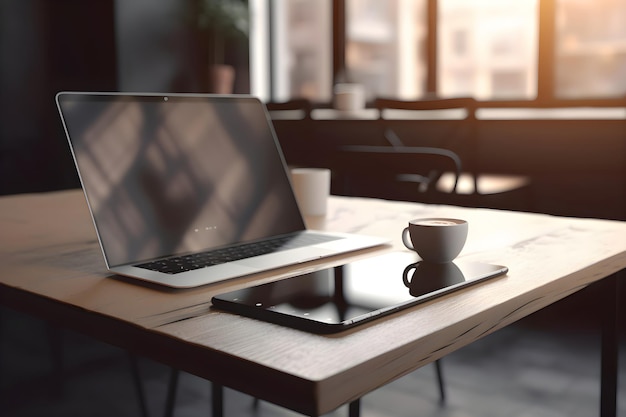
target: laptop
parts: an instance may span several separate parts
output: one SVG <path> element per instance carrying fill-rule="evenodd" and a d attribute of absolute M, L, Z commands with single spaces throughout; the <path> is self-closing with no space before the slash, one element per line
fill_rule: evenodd
<path fill-rule="evenodd" d="M 383 238 L 307 230 L 293 193 L 286 165 L 265 106 L 256 97 L 235 95 L 62 92 L 57 94 L 56 101 L 94 224 L 107 267 L 113 273 L 176 288 L 190 288 L 387 243 Z"/>

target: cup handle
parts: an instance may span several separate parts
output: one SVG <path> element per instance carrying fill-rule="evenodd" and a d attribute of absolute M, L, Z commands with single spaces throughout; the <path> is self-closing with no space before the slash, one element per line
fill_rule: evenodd
<path fill-rule="evenodd" d="M 408 275 L 411 270 L 412 269 L 416 269 L 417 267 L 417 263 L 413 263 L 415 264 L 411 264 L 406 267 L 403 273 L 403 281 L 405 286 L 409 288 L 410 288 L 411 284 L 412 276 L 410 281 Z"/>
<path fill-rule="evenodd" d="M 404 229 L 402 233 L 402 239 L 403 243 L 408 249 L 413 250 L 414 250 L 414 248 L 410 240 L 410 239 L 407 238 L 409 234 L 409 229 L 408 227 L 404 228 Z"/>

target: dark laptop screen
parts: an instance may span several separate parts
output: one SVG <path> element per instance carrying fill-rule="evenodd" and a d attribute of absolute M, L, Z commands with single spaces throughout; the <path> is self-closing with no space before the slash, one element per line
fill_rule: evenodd
<path fill-rule="evenodd" d="M 58 102 L 80 176 L 109 266 L 116 266 L 171 255 L 192 252 L 302 230 L 304 225 L 292 193 L 279 148 L 263 106 L 257 99 L 246 97 L 221 97 L 197 95 L 143 96 L 131 95 L 60 93 Z"/>

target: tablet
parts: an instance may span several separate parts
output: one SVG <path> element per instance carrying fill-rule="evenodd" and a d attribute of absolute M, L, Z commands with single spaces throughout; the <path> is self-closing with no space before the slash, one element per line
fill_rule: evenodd
<path fill-rule="evenodd" d="M 214 307 L 249 317 L 316 333 L 331 333 L 341 331 L 451 292 L 507 273 L 509 268 L 499 265 L 459 261 L 443 264 L 434 264 L 420 261 L 416 254 L 404 251 L 385 254 L 264 284 L 217 295 L 212 300 Z"/>

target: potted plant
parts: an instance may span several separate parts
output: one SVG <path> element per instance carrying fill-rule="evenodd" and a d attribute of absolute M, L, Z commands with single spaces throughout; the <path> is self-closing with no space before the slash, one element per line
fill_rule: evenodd
<path fill-rule="evenodd" d="M 240 46 L 249 36 L 249 12 L 247 0 L 195 0 L 195 9 L 194 18 L 196 27 L 201 35 L 205 37 L 207 41 L 209 73 L 209 87 L 212 92 L 226 94 L 232 92 L 235 74 L 235 68 L 227 62 L 227 50 L 234 45 Z"/>

